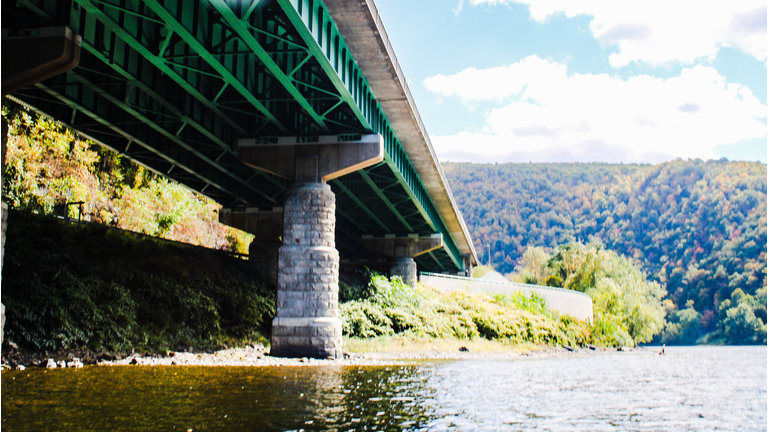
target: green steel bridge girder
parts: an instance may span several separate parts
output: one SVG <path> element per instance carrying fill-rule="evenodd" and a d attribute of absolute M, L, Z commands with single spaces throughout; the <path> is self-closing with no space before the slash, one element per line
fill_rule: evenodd
<path fill-rule="evenodd" d="M 353 222 L 370 219 L 355 229 L 367 233 L 444 233 L 445 248 L 417 259 L 423 264 L 429 258 L 442 269 L 462 269 L 460 253 L 359 68 L 321 0 L 293 0 L 258 1 L 113 0 L 75 0 L 70 4 L 48 0 L 17 0 L 46 22 L 67 21 L 83 38 L 83 48 L 99 65 L 84 64 L 67 75 L 19 95 L 18 100 L 33 106 L 39 102 L 57 113 L 55 118 L 147 166 L 229 206 L 232 197 L 242 202 L 259 205 L 273 204 L 288 187 L 284 180 L 243 166 L 236 157 L 237 137 L 298 135 L 310 138 L 321 134 L 380 133 L 385 139 L 385 163 L 335 180 L 331 185 L 354 202 L 346 212 Z M 183 90 L 187 96 L 182 102 L 174 91 L 161 91 L 158 87 Z M 93 119 L 92 125 L 83 123 L 80 111 Z M 71 117 L 65 114 L 61 103 L 71 109 Z M 119 110 L 119 121 L 111 118 Z"/>
<path fill-rule="evenodd" d="M 280 123 L 264 105 L 254 96 L 252 91 L 245 86 L 201 44 L 169 13 L 154 1 L 145 2 L 155 13 L 161 11 L 163 17 L 169 18 L 171 22 L 160 20 L 153 20 L 168 30 L 162 45 L 156 54 L 141 42 L 138 37 L 131 34 L 118 21 L 113 19 L 95 5 L 102 5 L 126 19 L 120 12 L 126 13 L 126 9 L 105 1 L 74 0 L 81 5 L 107 28 L 112 31 L 119 37 L 159 69 L 170 76 L 186 90 L 208 105 L 211 109 L 220 111 L 219 107 L 199 92 L 195 85 L 189 82 L 173 68 L 184 68 L 188 66 L 169 62 L 163 57 L 174 34 L 180 34 L 185 42 L 190 43 L 196 54 L 202 57 L 217 72 L 221 74 L 222 85 L 231 86 L 235 89 L 260 113 L 283 133 L 289 133 L 288 129 Z M 138 19 L 145 19 L 145 14 L 137 12 L 132 15 Z M 201 71 L 193 68 L 189 70 Z"/>
<path fill-rule="evenodd" d="M 341 35 L 321 0 L 276 0 L 296 27 L 302 37 L 346 102 L 355 108 L 354 113 L 364 127 L 382 135 L 385 141 L 385 161 L 405 187 L 424 217 L 435 232 L 443 233 L 447 249 L 457 268 L 462 268 L 459 250 L 430 199 L 423 184 L 396 137 L 380 105 L 376 100 L 359 67 L 354 60 Z"/>

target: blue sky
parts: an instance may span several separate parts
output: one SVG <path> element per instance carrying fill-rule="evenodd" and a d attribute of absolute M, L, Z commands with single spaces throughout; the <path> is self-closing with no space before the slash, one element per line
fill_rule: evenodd
<path fill-rule="evenodd" d="M 439 158 L 444 161 L 501 162 L 626 162 L 656 163 L 677 158 L 727 158 L 731 160 L 768 160 L 767 125 L 768 73 L 766 69 L 766 2 L 758 1 L 705 3 L 680 1 L 600 2 L 585 0 L 377 0 L 377 6 Z"/>

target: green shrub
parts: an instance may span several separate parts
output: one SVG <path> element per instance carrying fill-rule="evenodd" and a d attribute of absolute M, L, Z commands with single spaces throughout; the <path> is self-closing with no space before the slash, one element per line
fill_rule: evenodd
<path fill-rule="evenodd" d="M 348 336 L 366 338 L 399 334 L 419 337 L 469 339 L 480 337 L 493 340 L 504 340 L 516 343 L 530 342 L 546 344 L 567 344 L 577 346 L 591 342 L 591 329 L 588 324 L 566 316 L 558 317 L 548 309 L 543 298 L 536 295 L 527 296 L 521 293 L 508 296 L 489 296 L 463 292 L 441 293 L 436 290 L 419 285 L 414 288 L 404 285 L 398 277 L 388 281 L 384 276 L 372 275 L 369 288 L 370 297 L 341 303 L 341 316 L 344 334 Z"/>

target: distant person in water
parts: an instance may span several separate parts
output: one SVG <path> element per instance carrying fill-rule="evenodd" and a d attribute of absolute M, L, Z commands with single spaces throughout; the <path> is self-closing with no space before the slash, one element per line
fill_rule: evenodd
<path fill-rule="evenodd" d="M 663 344 L 662 349 L 659 353 L 659 355 L 664 355 L 665 353 L 665 346 L 667 345 Z"/>

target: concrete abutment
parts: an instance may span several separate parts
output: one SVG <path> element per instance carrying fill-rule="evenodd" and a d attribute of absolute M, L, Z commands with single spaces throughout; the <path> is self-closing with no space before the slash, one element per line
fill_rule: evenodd
<path fill-rule="evenodd" d="M 279 242 L 259 241 L 255 240 L 251 242 L 249 249 L 249 261 L 252 267 L 258 271 L 275 279 L 277 278 L 279 262 L 278 256 L 281 243 Z"/>

